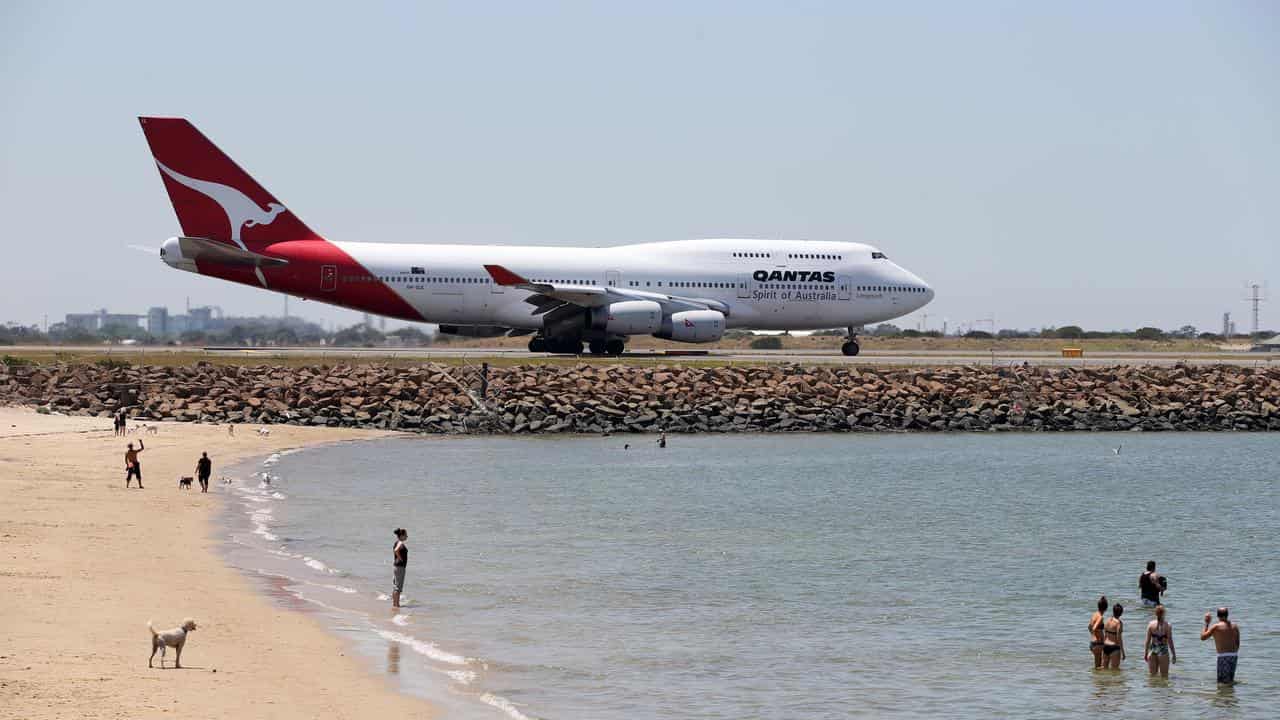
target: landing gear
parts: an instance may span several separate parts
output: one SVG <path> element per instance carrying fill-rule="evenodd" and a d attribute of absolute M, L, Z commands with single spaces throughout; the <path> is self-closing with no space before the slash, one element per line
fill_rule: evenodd
<path fill-rule="evenodd" d="M 536 353 L 547 352 L 548 350 L 547 343 L 545 339 L 539 336 L 535 336 L 534 338 L 531 338 L 528 344 L 528 348 L 529 352 Z"/>
<path fill-rule="evenodd" d="M 622 354 L 626 345 L 623 340 L 619 338 L 612 338 L 605 342 L 604 347 L 605 353 L 612 356 L 618 356 Z"/>
<path fill-rule="evenodd" d="M 589 350 L 592 355 L 602 355 L 606 353 L 606 343 L 604 339 L 593 339 L 588 343 Z"/>
<path fill-rule="evenodd" d="M 548 351 L 557 354 L 567 354 L 578 355 L 582 353 L 582 343 L 580 339 L 575 337 L 569 338 L 552 338 L 547 340 Z"/>
<path fill-rule="evenodd" d="M 857 356 L 860 351 L 860 347 L 856 339 L 856 328 L 851 325 L 848 329 L 848 339 L 841 347 L 841 351 L 844 356 Z"/>

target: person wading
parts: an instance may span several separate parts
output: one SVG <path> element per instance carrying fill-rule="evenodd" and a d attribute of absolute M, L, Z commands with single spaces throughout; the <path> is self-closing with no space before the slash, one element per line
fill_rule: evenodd
<path fill-rule="evenodd" d="M 1146 639 L 1144 649 L 1144 659 L 1148 664 L 1151 676 L 1159 674 L 1163 679 L 1168 677 L 1170 663 L 1176 664 L 1176 650 L 1173 639 L 1171 625 L 1165 619 L 1166 612 L 1164 605 L 1157 605 L 1155 609 L 1155 619 L 1148 624 Z"/>
<path fill-rule="evenodd" d="M 1154 607 L 1161 604 L 1161 594 L 1165 592 L 1167 585 L 1166 579 L 1156 572 L 1156 565 L 1155 561 L 1149 561 L 1146 566 L 1146 571 L 1140 575 L 1138 583 L 1142 602 L 1145 607 Z"/>
<path fill-rule="evenodd" d="M 403 590 L 409 552 L 406 544 L 407 532 L 404 528 L 397 528 L 394 532 L 397 539 L 393 549 L 393 581 L 392 608 L 400 609 L 400 598 Z"/>
<path fill-rule="evenodd" d="M 1214 639 L 1217 652 L 1217 683 L 1222 684 L 1233 684 L 1238 660 L 1238 653 L 1240 642 L 1240 634 L 1239 625 L 1231 623 L 1228 618 L 1229 610 L 1226 606 L 1217 609 L 1218 622 L 1210 626 L 1211 614 L 1207 612 L 1204 617 L 1205 626 L 1200 636 L 1202 642 L 1210 637 Z"/>
<path fill-rule="evenodd" d="M 1101 669 L 1103 664 L 1104 627 L 1107 620 L 1105 615 L 1108 605 L 1107 597 L 1103 595 L 1098 599 L 1096 611 L 1092 615 L 1088 627 L 1091 639 L 1089 647 L 1094 659 L 1095 669 Z"/>
<path fill-rule="evenodd" d="M 1104 667 L 1119 670 L 1121 661 L 1126 655 L 1123 642 L 1123 623 L 1121 619 L 1124 609 L 1120 603 L 1116 603 L 1113 608 L 1113 617 L 1107 620 L 1103 628 L 1104 643 L 1103 647 L 1104 659 Z"/>

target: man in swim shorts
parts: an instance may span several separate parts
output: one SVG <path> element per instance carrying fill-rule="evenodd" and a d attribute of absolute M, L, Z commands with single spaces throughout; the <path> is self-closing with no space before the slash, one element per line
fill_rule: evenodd
<path fill-rule="evenodd" d="M 139 489 L 143 489 L 140 465 L 137 455 L 145 449 L 141 438 L 138 444 L 138 449 L 135 450 L 132 443 L 129 443 L 125 456 L 125 463 L 127 472 L 126 477 L 126 488 L 130 487 L 130 481 L 136 477 L 138 481 L 138 485 Z"/>
<path fill-rule="evenodd" d="M 1214 638 L 1217 654 L 1217 683 L 1222 684 L 1233 684 L 1237 665 L 1240 640 L 1239 625 L 1231 623 L 1228 618 L 1229 610 L 1226 606 L 1217 609 L 1218 622 L 1211 625 L 1211 613 L 1206 613 L 1204 617 L 1205 626 L 1200 636 L 1202 641 L 1206 640 L 1210 637 Z"/>

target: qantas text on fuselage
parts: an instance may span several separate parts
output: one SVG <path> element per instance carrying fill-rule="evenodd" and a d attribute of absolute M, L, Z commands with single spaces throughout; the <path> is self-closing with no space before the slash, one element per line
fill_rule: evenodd
<path fill-rule="evenodd" d="M 529 335 L 531 351 L 580 352 L 585 342 L 593 353 L 620 353 L 630 335 L 645 334 L 691 343 L 715 342 L 729 329 L 800 330 L 847 327 L 851 333 L 843 352 L 856 355 L 855 327 L 888 320 L 916 311 L 931 301 L 935 293 L 923 280 L 896 264 L 877 248 L 863 243 L 746 239 L 705 239 L 591 248 L 330 241 L 316 234 L 185 119 L 145 117 L 139 119 L 182 229 L 182 235 L 165 241 L 160 252 L 165 263 L 176 268 L 366 312 L 407 320 L 440 324 L 442 332 L 476 336 Z"/>

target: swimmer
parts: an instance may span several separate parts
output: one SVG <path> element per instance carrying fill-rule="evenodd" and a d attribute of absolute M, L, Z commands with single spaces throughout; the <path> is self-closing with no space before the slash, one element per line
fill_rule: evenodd
<path fill-rule="evenodd" d="M 1206 640 L 1210 637 L 1214 637 L 1217 653 L 1217 683 L 1222 684 L 1233 684 L 1238 660 L 1238 653 L 1240 642 L 1240 634 L 1239 625 L 1231 623 L 1228 618 L 1229 612 L 1228 607 L 1220 607 L 1217 611 L 1218 622 L 1210 626 L 1211 618 L 1210 613 L 1206 613 L 1204 617 L 1205 626 L 1200 636 L 1202 641 Z"/>
<path fill-rule="evenodd" d="M 1171 630 L 1171 625 L 1165 621 L 1166 608 L 1162 605 L 1157 605 L 1155 609 L 1155 619 L 1148 624 L 1144 652 L 1144 660 L 1148 663 L 1150 675 L 1154 676 L 1158 674 L 1163 678 L 1168 678 L 1170 663 L 1176 664 L 1176 651 Z"/>
<path fill-rule="evenodd" d="M 1092 615 L 1088 625 L 1091 638 L 1089 647 L 1094 659 L 1095 669 L 1101 669 L 1103 665 L 1104 626 L 1106 621 L 1105 613 L 1108 606 L 1108 598 L 1104 595 L 1097 600 L 1097 608 Z"/>
<path fill-rule="evenodd" d="M 1116 603 L 1113 607 L 1113 617 L 1106 621 L 1103 632 L 1104 644 L 1102 649 L 1104 656 L 1104 667 L 1119 670 L 1121 661 L 1126 657 L 1123 641 L 1123 623 L 1121 619 L 1124 609 L 1120 603 Z"/>

